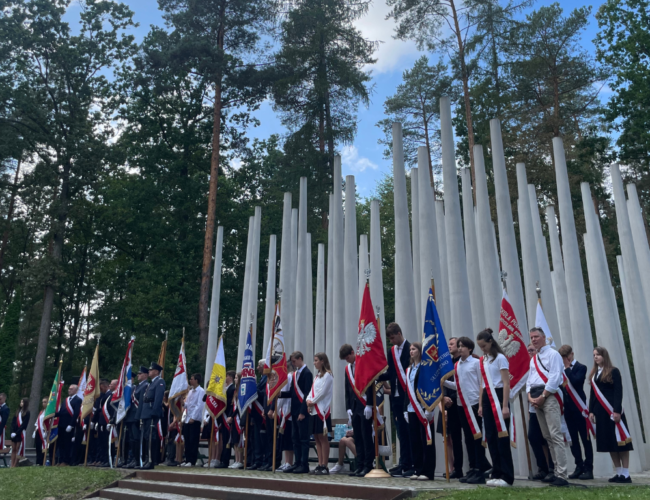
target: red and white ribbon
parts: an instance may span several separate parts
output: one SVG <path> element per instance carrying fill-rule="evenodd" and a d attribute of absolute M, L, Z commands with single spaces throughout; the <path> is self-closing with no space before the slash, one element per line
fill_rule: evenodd
<path fill-rule="evenodd" d="M 481 430 L 478 425 L 476 418 L 473 411 L 471 407 L 465 399 L 462 391 L 461 384 L 461 380 L 459 376 L 458 369 L 458 361 L 454 366 L 455 379 L 458 397 L 459 397 L 467 420 L 472 433 L 475 440 L 481 439 L 482 435 Z"/>
<path fill-rule="evenodd" d="M 72 397 L 73 398 L 77 396 L 74 396 L 66 398 L 65 403 L 67 412 L 68 412 L 71 417 L 74 417 L 74 409 L 72 408 L 71 401 Z"/>
<path fill-rule="evenodd" d="M 393 359 L 398 380 L 404 392 L 407 392 L 407 376 L 405 372 L 397 355 L 397 350 L 398 346 L 394 346 L 391 348 L 391 352 Z"/>
<path fill-rule="evenodd" d="M 588 408 L 585 401 L 584 402 L 570 381 L 565 374 L 564 378 L 566 383 L 565 387 L 570 397 L 576 406 L 579 410 L 584 419 L 585 419 L 588 433 L 590 432 L 595 437 L 595 428 L 589 419 L 589 415 Z"/>
<path fill-rule="evenodd" d="M 498 437 L 504 437 L 508 436 L 508 431 L 503 416 L 501 406 L 499 402 L 489 370 L 485 366 L 485 355 L 480 360 L 480 366 L 483 379 L 487 392 L 490 403 L 492 413 L 493 413 L 498 433 Z"/>
<path fill-rule="evenodd" d="M 359 393 L 356 389 L 354 376 L 353 376 L 350 363 L 348 364 L 345 369 L 346 375 L 353 391 L 354 393 L 362 404 L 364 406 L 366 406 L 366 400 L 364 396 Z"/>
<path fill-rule="evenodd" d="M 537 355 L 533 357 L 533 362 L 537 372 L 540 377 L 545 384 L 548 382 L 548 377 L 544 369 L 539 367 L 538 361 L 538 357 Z M 558 390 L 553 394 L 559 404 L 562 416 L 564 413 L 564 406 L 561 394 L 561 391 Z M 566 377 L 563 373 L 563 379 L 566 380 Z"/>
<path fill-rule="evenodd" d="M 426 418 L 424 411 L 417 399 L 414 387 L 410 380 L 409 375 L 412 368 L 411 366 L 407 371 L 407 379 L 408 383 L 407 388 L 407 393 L 412 406 L 418 419 L 425 428 L 425 430 L 427 441 L 427 445 L 432 445 L 432 440 L 431 431 L 430 427 L 429 422 Z"/>
<path fill-rule="evenodd" d="M 298 385 L 297 380 L 299 374 L 296 372 L 293 377 L 293 382 L 294 390 L 301 404 L 304 400 L 304 393 L 303 393 Z"/>
<path fill-rule="evenodd" d="M 328 431 L 326 420 L 330 415 L 330 409 L 329 405 L 325 407 L 321 408 L 318 402 L 314 406 L 318 417 L 323 423 L 323 435 L 327 435 Z M 315 398 L 315 390 L 314 392 L 315 382 L 311 389 L 310 396 L 312 400 Z"/>
<path fill-rule="evenodd" d="M 615 433 L 618 446 L 624 446 L 632 441 L 630 434 L 622 419 L 617 424 L 615 421 Z M 602 393 L 595 382 L 596 375 L 594 376 L 591 381 L 592 388 L 596 397 L 601 405 L 609 415 L 611 420 L 614 421 L 614 413 L 613 408 Z M 620 414 L 623 415 L 623 409 Z"/>

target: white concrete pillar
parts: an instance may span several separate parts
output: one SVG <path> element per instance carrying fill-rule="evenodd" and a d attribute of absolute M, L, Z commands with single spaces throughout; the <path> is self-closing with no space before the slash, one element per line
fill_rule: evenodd
<path fill-rule="evenodd" d="M 498 331 L 501 303 L 502 288 L 500 278 L 500 268 L 493 223 L 491 219 L 489 199 L 483 152 L 483 147 L 475 144 L 474 149 L 475 177 L 476 181 L 476 224 L 478 253 L 481 275 L 481 282 L 484 305 L 485 318 L 482 326 L 474 332 L 475 335 L 486 326 L 494 331 Z"/>
<path fill-rule="evenodd" d="M 452 124 L 451 119 L 451 105 L 449 97 L 441 97 L 440 102 L 442 155 L 445 210 L 445 226 L 447 241 L 447 259 L 449 271 L 449 300 L 451 304 L 451 331 L 454 336 L 469 335 L 473 333 L 472 318 L 467 309 L 471 304 L 461 216 L 458 182 Z"/>
<path fill-rule="evenodd" d="M 306 239 L 306 295 L 307 306 L 305 314 L 305 332 L 306 340 L 305 359 L 312 363 L 310 366 L 313 366 L 314 345 L 314 310 L 313 279 L 312 253 L 311 234 L 307 232 Z"/>
<path fill-rule="evenodd" d="M 486 327 L 481 274 L 475 219 L 471 180 L 471 168 L 463 168 L 461 170 L 463 201 L 463 217 L 466 252 L 466 263 L 471 301 L 472 329 L 471 333 L 474 334 Z"/>
<path fill-rule="evenodd" d="M 218 226 L 216 243 L 214 264 L 212 293 L 211 298 L 209 327 L 205 373 L 204 380 L 209 380 L 214 363 L 218 344 L 219 330 L 219 306 L 222 264 L 223 234 L 223 226 Z"/>
<path fill-rule="evenodd" d="M 438 245 L 441 274 L 441 280 L 435 282 L 436 292 L 435 290 L 436 301 L 441 294 L 442 301 L 441 305 L 442 307 L 438 309 L 442 325 L 445 332 L 451 332 L 451 310 L 449 288 L 449 277 L 447 255 L 447 250 L 445 220 L 445 208 L 443 200 L 435 200 L 435 212 L 438 238 L 439 246 Z"/>
<path fill-rule="evenodd" d="M 326 352 L 325 323 L 325 260 L 324 258 L 325 248 L 324 244 L 318 244 L 317 265 L 316 305 L 314 336 L 314 352 Z"/>
<path fill-rule="evenodd" d="M 421 317 L 423 321 L 430 285 L 430 278 L 433 274 L 435 283 L 442 284 L 439 247 L 434 192 L 430 182 L 428 162 L 428 151 L 426 147 L 420 146 L 418 150 L 418 174 L 422 174 L 422 182 L 418 182 L 419 194 L 418 198 L 419 202 L 420 267 L 421 271 L 420 289 L 417 294 Z M 442 318 L 444 308 L 444 303 L 447 298 L 442 294 L 438 294 L 436 304 Z"/>
<path fill-rule="evenodd" d="M 639 274 L 644 293 L 647 311 L 650 311 L 650 250 L 646 230 L 635 184 L 627 184 L 628 199 L 627 205 L 633 240 L 635 253 L 639 270 Z"/>
<path fill-rule="evenodd" d="M 293 352 L 295 343 L 294 339 L 296 311 L 296 304 L 297 294 L 296 285 L 297 273 L 298 251 L 298 209 L 294 208 L 291 211 L 291 276 L 288 288 L 290 296 L 290 310 L 284 313 L 283 317 L 288 326 L 284 336 L 285 342 L 285 350 L 289 353 Z"/>
<path fill-rule="evenodd" d="M 345 330 L 346 342 L 356 347 L 360 308 L 360 304 L 358 298 L 358 258 L 357 254 L 358 248 L 356 225 L 356 203 L 355 180 L 353 175 L 346 176 L 345 195 L 345 234 L 344 245 L 345 299 L 346 303 L 345 308 Z"/>
<path fill-rule="evenodd" d="M 296 297 L 295 306 L 294 335 L 294 350 L 302 352 L 306 363 L 311 363 L 307 355 L 308 339 L 307 334 L 308 322 L 308 288 L 307 267 L 308 263 L 307 230 L 307 177 L 300 177 L 300 183 L 299 202 L 298 225 L 298 243 L 297 274 L 295 283 Z"/>
<path fill-rule="evenodd" d="M 251 263 L 253 248 L 253 243 L 255 227 L 255 219 L 252 215 L 249 219 L 249 225 L 245 266 L 241 309 L 238 348 L 237 366 L 241 366 L 245 349 L 246 335 L 249 322 L 248 313 L 249 285 L 250 281 Z"/>
<path fill-rule="evenodd" d="M 360 240 L 359 249 L 359 274 L 358 278 L 359 304 L 361 305 L 366 282 L 366 278 L 365 271 L 370 268 L 369 258 L 368 241 L 368 236 L 363 234 L 359 236 Z"/>
<path fill-rule="evenodd" d="M 264 338 L 261 352 L 263 358 L 266 354 L 266 350 L 271 337 L 273 325 L 273 321 L 275 314 L 276 290 L 276 268 L 277 264 L 276 253 L 276 235 L 270 235 L 269 244 L 269 252 L 267 276 L 266 299 L 264 325 Z"/>
<path fill-rule="evenodd" d="M 334 350 L 333 352 L 334 342 L 333 319 L 333 264 L 334 242 L 333 223 L 334 195 L 330 192 L 329 199 L 328 224 L 327 259 L 326 282 L 326 302 L 325 325 L 325 350 L 331 363 L 333 362 Z"/>
<path fill-rule="evenodd" d="M 568 344 L 573 346 L 573 338 L 571 332 L 571 325 L 568 298 L 561 246 L 560 245 L 557 223 L 554 206 L 546 206 L 547 223 L 549 228 L 549 238 L 550 242 L 553 266 L 553 270 L 551 274 L 559 327 L 560 335 L 564 344 Z"/>
<path fill-rule="evenodd" d="M 395 220 L 395 320 L 400 326 L 405 337 L 412 341 L 421 337 L 422 326 L 416 318 L 416 314 L 412 259 L 405 174 L 402 129 L 401 123 L 393 123 L 392 131 L 393 143 L 394 210 Z"/>
<path fill-rule="evenodd" d="M 291 193 L 287 192 L 284 195 L 281 246 L 280 265 L 280 283 L 279 287 L 281 291 L 281 309 L 280 311 L 284 337 L 286 342 L 289 334 L 290 324 L 288 320 L 293 309 L 291 303 L 291 289 L 294 285 L 291 283 L 292 267 L 292 247 L 291 245 L 292 235 L 291 231 L 292 197 Z M 269 345 L 265 343 L 263 355 L 266 356 L 266 350 Z"/>
<path fill-rule="evenodd" d="M 423 322 L 423 309 L 421 303 L 421 279 L 425 279 L 429 275 L 430 271 L 426 270 L 421 273 L 420 258 L 420 234 L 419 221 L 420 217 L 419 204 L 419 193 L 418 168 L 414 167 L 410 170 L 411 192 L 411 216 L 412 238 L 412 253 L 413 271 L 414 293 L 415 297 L 416 317 L 418 322 Z"/>
<path fill-rule="evenodd" d="M 261 232 L 261 207 L 255 207 L 255 229 L 253 243 L 253 251 L 251 261 L 251 268 L 249 288 L 249 297 L 247 303 L 248 313 L 247 318 L 246 329 L 248 325 L 252 320 L 253 325 L 252 330 L 252 349 L 254 354 L 256 351 L 256 340 L 259 294 L 259 280 Z M 246 339 L 244 335 L 244 349 Z M 236 366 L 240 367 L 241 363 Z"/>
<path fill-rule="evenodd" d="M 535 242 L 540 280 L 540 284 L 543 308 L 545 317 L 554 337 L 556 344 L 559 348 L 563 342 L 557 316 L 556 303 L 548 255 L 548 249 L 546 240 L 543 234 L 535 186 L 528 183 L 528 190 L 534 237 Z"/>
<path fill-rule="evenodd" d="M 562 245 L 571 327 L 572 345 L 578 359 L 589 359 L 593 351 L 593 345 L 582 270 L 572 205 L 570 188 L 563 144 L 561 138 L 555 136 L 553 143 L 560 222 L 560 226 L 562 234 Z"/>

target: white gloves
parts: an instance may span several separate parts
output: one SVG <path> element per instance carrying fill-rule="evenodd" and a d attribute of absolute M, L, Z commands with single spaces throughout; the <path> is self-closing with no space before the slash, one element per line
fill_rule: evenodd
<path fill-rule="evenodd" d="M 352 425 L 352 410 L 347 410 L 348 418 L 348 427 L 351 427 Z"/>
<path fill-rule="evenodd" d="M 404 420 L 408 423 L 409 421 L 408 416 L 408 412 L 404 412 Z"/>
<path fill-rule="evenodd" d="M 425 411 L 425 418 L 430 422 L 433 420 L 434 416 L 434 412 L 432 411 Z"/>
<path fill-rule="evenodd" d="M 110 430 L 112 429 L 113 425 L 111 424 L 107 424 L 106 429 L 107 430 L 111 431 Z"/>
<path fill-rule="evenodd" d="M 349 418 L 350 419 L 351 419 L 353 414 L 351 409 L 349 409 L 347 410 L 347 414 Z"/>
<path fill-rule="evenodd" d="M 75 442 L 75 437 L 72 437 L 71 442 Z"/>
<path fill-rule="evenodd" d="M 372 418 L 372 407 L 370 406 L 365 406 L 364 411 L 364 417 L 368 420 Z"/>
<path fill-rule="evenodd" d="M 72 432 L 73 429 L 72 426 L 68 425 L 66 428 L 66 432 L 68 433 Z"/>
<path fill-rule="evenodd" d="M 16 437 L 16 433 L 11 433 L 11 437 L 12 439 Z"/>
<path fill-rule="evenodd" d="M 92 422 L 91 421 L 90 426 L 91 430 L 94 430 L 96 427 L 96 423 Z"/>
<path fill-rule="evenodd" d="M 32 439 L 35 439 L 36 433 L 36 431 L 34 431 L 32 435 Z"/>

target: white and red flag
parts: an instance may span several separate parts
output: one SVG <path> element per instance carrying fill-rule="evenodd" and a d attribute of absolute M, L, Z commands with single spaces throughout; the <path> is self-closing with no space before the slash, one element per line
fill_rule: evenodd
<path fill-rule="evenodd" d="M 186 366 L 186 361 L 184 345 L 184 338 L 183 336 L 177 364 L 169 394 L 169 407 L 178 418 L 181 418 L 182 414 L 178 412 L 178 408 L 175 402 L 188 392 L 189 388 Z"/>
<path fill-rule="evenodd" d="M 363 395 L 373 382 L 383 373 L 388 369 L 386 354 L 372 304 L 370 294 L 369 286 L 367 282 L 363 294 L 358 330 L 356 357 L 356 365 L 354 382 L 357 393 Z"/>
<path fill-rule="evenodd" d="M 264 372 L 267 376 L 267 398 L 269 403 L 273 401 L 288 382 L 288 376 L 287 361 L 285 349 L 283 332 L 281 323 L 280 302 L 276 306 L 276 312 L 274 320 L 272 336 L 269 343 L 265 360 Z"/>
<path fill-rule="evenodd" d="M 523 339 L 518 322 L 507 294 L 504 288 L 501 308 L 498 339 L 499 344 L 509 361 L 510 381 L 510 399 L 513 399 L 526 384 L 528 376 L 530 364 L 530 359 L 527 352 L 527 347 Z"/>

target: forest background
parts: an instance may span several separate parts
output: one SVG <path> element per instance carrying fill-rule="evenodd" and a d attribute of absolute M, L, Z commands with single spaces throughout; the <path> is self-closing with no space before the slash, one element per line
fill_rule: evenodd
<path fill-rule="evenodd" d="M 483 144 L 486 154 L 489 190 L 492 195 L 489 119 L 501 118 L 513 208 L 516 215 L 515 162 L 526 162 L 529 182 L 536 185 L 540 208 L 557 203 L 550 140 L 561 135 L 565 144 L 578 234 L 585 233 L 579 182 L 590 182 L 602 229 L 627 344 L 627 331 L 615 257 L 620 251 L 609 183 L 609 164 L 620 161 L 627 180 L 636 183 L 645 215 L 650 204 L 650 30 L 648 0 L 608 0 L 594 7 L 525 0 L 180 0 L 136 1 L 0 0 L 0 391 L 9 393 L 12 410 L 25 395 L 35 402 L 47 391 L 61 358 L 65 381 L 78 377 L 101 335 L 100 376 L 117 377 L 129 337 L 135 334 L 134 366 L 156 361 L 162 340 L 169 335 L 165 376 L 170 383 L 184 327 L 189 371 L 204 372 L 216 225 L 225 226 L 219 321 L 229 368 L 235 364 L 249 215 L 262 206 L 257 354 L 261 358 L 269 235 L 281 235 L 282 193 L 291 191 L 296 207 L 300 176 L 308 177 L 309 219 L 315 271 L 317 243 L 326 243 L 333 156 L 341 153 L 344 173 L 357 174 L 357 234 L 368 234 L 370 199 L 381 201 L 383 273 L 386 320 L 394 318 L 393 214 L 389 132 L 392 121 L 403 122 L 407 167 L 415 165 L 417 146 L 429 148 L 429 176 L 441 198 L 438 100 L 442 95 L 452 95 L 458 167 L 473 167 L 472 145 Z"/>

